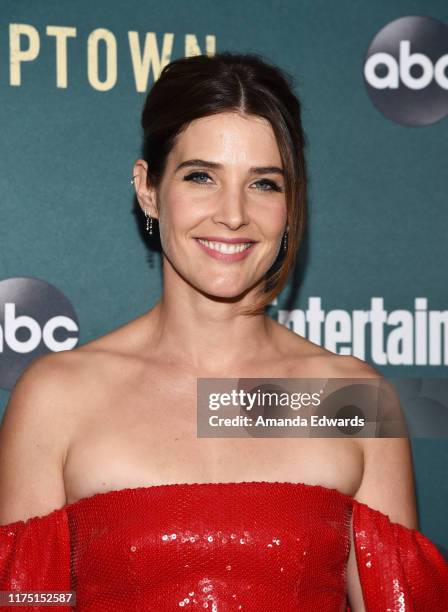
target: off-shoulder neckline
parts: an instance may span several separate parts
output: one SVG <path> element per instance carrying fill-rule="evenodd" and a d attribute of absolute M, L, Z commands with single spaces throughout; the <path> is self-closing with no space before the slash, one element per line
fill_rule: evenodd
<path fill-rule="evenodd" d="M 323 485 L 300 482 L 278 481 L 229 481 L 225 482 L 217 482 L 171 483 L 141 486 L 135 487 L 128 487 L 95 493 L 89 496 L 84 497 L 55 509 L 44 515 L 36 515 L 23 520 L 14 521 L 5 525 L 0 525 L 0 530 L 9 526 L 14 526 L 23 525 L 33 520 L 48 518 L 59 513 L 65 512 L 98 501 L 104 501 L 116 497 L 120 497 L 126 494 L 148 493 L 152 491 L 166 489 L 166 490 L 185 489 L 190 489 L 206 487 L 227 487 L 252 486 L 259 485 L 263 486 L 270 485 L 289 487 L 329 494 L 351 502 L 353 502 L 353 496 L 343 493 L 336 488 L 327 487 Z"/>
<path fill-rule="evenodd" d="M 336 495 L 346 499 L 353 500 L 353 496 L 343 493 L 336 488 L 332 488 L 317 484 L 312 484 L 301 482 L 277 481 L 266 481 L 233 481 L 219 482 L 169 483 L 132 487 L 128 487 L 95 493 L 89 496 L 84 497 L 61 507 L 60 510 L 67 510 L 82 504 L 105 499 L 109 497 L 128 493 L 135 494 L 139 492 L 147 492 L 164 489 L 170 490 L 179 489 L 190 489 L 206 487 L 231 487 L 238 486 L 271 485 L 291 487 L 297 487 Z"/>

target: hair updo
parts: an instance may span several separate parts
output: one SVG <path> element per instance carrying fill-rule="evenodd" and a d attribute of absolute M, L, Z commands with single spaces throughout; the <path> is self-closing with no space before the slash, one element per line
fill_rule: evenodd
<path fill-rule="evenodd" d="M 144 132 L 143 157 L 148 164 L 148 182 L 158 188 L 164 173 L 168 155 L 173 147 L 177 135 L 193 120 L 223 112 L 238 112 L 262 117 L 269 121 L 275 134 L 285 173 L 285 194 L 287 209 L 287 224 L 289 228 L 286 252 L 282 247 L 273 265 L 264 276 L 264 284 L 258 302 L 245 314 L 259 314 L 282 290 L 294 265 L 297 251 L 304 235 L 307 207 L 307 186 L 306 163 L 304 154 L 305 138 L 301 120 L 301 103 L 292 90 L 293 79 L 289 74 L 264 60 L 257 54 L 240 54 L 229 52 L 220 52 L 213 56 L 201 55 L 174 60 L 165 66 L 148 93 L 140 121 Z"/>

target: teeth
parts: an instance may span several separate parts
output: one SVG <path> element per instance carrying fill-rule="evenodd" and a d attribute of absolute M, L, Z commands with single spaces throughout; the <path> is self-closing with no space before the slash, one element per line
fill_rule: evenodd
<path fill-rule="evenodd" d="M 233 254 L 241 252 L 250 247 L 252 243 L 234 243 L 234 244 L 218 242 L 212 242 L 201 239 L 197 240 L 207 247 L 225 254 Z"/>

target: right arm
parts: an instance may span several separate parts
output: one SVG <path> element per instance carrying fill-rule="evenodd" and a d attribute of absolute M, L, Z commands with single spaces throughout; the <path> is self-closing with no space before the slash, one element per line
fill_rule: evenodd
<path fill-rule="evenodd" d="M 45 515 L 66 504 L 66 498 L 63 475 L 63 468 L 69 441 L 71 415 L 67 407 L 68 380 L 70 356 L 63 353 L 49 354 L 38 358 L 22 373 L 13 390 L 6 408 L 0 430 L 0 526 L 32 517 Z"/>

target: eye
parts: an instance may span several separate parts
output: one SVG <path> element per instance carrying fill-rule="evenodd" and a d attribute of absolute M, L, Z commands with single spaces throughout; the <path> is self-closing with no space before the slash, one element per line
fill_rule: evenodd
<path fill-rule="evenodd" d="M 194 182 L 200 185 L 207 185 L 206 179 L 210 177 L 208 173 L 201 171 L 195 171 L 185 176 L 183 180 Z M 271 191 L 282 192 L 283 190 L 276 182 L 269 179 L 261 179 L 254 184 L 265 186 L 261 188 L 259 187 L 257 188 L 261 191 Z"/>
<path fill-rule="evenodd" d="M 265 185 L 269 187 L 269 189 L 261 189 L 261 191 L 272 191 L 281 192 L 283 191 L 281 187 L 274 181 L 267 179 L 262 179 L 256 182 L 256 183 Z"/>
<path fill-rule="evenodd" d="M 195 180 L 202 177 L 210 178 L 208 174 L 205 172 L 197 172 L 199 171 L 188 174 L 184 178 L 185 181 L 191 181 L 195 182 L 199 184 L 206 184 L 206 182 L 202 180 Z"/>

